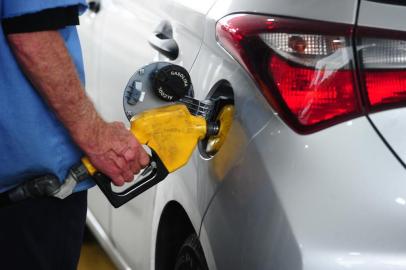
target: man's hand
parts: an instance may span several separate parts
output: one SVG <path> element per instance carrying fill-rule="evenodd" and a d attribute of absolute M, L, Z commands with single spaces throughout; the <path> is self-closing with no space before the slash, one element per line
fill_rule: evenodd
<path fill-rule="evenodd" d="M 133 180 L 134 174 L 138 174 L 141 169 L 149 164 L 149 157 L 142 147 L 135 138 L 125 127 L 122 123 L 116 122 L 106 124 L 102 127 L 98 128 L 98 132 L 93 141 L 89 141 L 86 146 L 82 144 L 83 148 L 85 151 L 92 164 L 102 172 L 110 177 L 115 184 L 120 186 L 124 184 L 124 182 L 129 182 Z"/>
<path fill-rule="evenodd" d="M 75 67 L 59 31 L 44 31 L 31 33 L 11 34 L 7 36 L 10 46 L 23 70 L 34 86 L 47 102 L 67 129 L 74 140 L 78 145 L 88 156 L 90 160 L 96 168 L 111 178 L 116 185 L 121 185 L 133 179 L 133 175 L 148 164 L 149 158 L 145 151 L 123 124 L 115 123 L 107 123 L 99 116 L 90 100 L 83 89 Z"/>

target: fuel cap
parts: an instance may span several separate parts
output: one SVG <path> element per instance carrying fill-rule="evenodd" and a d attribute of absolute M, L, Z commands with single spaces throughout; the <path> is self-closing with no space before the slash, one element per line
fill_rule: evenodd
<path fill-rule="evenodd" d="M 129 80 L 123 94 L 123 106 L 126 117 L 129 121 L 134 115 L 146 110 L 167 105 L 177 101 L 177 99 L 187 96 L 191 98 L 194 96 L 193 87 L 188 72 L 182 67 L 166 62 L 155 62 L 144 66 L 137 70 Z M 170 95 L 172 99 L 168 99 Z"/>
<path fill-rule="evenodd" d="M 188 95 L 191 84 L 191 79 L 189 74 L 183 67 L 176 65 L 169 65 L 159 69 L 158 69 L 153 80 L 153 89 L 156 95 L 161 99 L 167 101 L 176 101 Z"/>

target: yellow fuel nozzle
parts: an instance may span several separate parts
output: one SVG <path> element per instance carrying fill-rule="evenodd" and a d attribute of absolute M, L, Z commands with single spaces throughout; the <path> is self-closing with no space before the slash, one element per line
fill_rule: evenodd
<path fill-rule="evenodd" d="M 97 171 L 86 157 L 81 160 L 86 169 L 112 204 L 113 206 L 118 207 L 130 200 L 164 179 L 170 173 L 175 171 L 186 164 L 190 158 L 198 142 L 209 136 L 212 140 L 213 149 L 218 150 L 221 146 L 230 127 L 233 113 L 232 107 L 226 107 L 222 111 L 217 119 L 218 124 L 208 123 L 204 117 L 191 114 L 186 105 L 182 104 L 176 104 L 148 110 L 140 113 L 131 118 L 131 131 L 140 143 L 150 147 L 152 155 L 149 173 L 139 180 L 132 186 L 121 192 L 114 192 L 111 187 L 110 179 L 101 173 Z"/>
<path fill-rule="evenodd" d="M 138 114 L 131 119 L 131 131 L 141 144 L 145 144 L 155 151 L 165 166 L 169 173 L 174 171 L 186 164 L 193 152 L 199 140 L 204 139 L 208 130 L 207 126 L 207 122 L 205 118 L 201 116 L 196 116 L 192 115 L 184 104 L 175 104 L 145 111 Z"/>
<path fill-rule="evenodd" d="M 190 75 L 183 67 L 164 62 L 157 62 L 146 65 L 135 72 L 128 82 L 124 91 L 123 100 L 124 111 L 131 124 L 131 131 L 140 143 L 149 147 L 151 151 L 150 164 L 137 177 L 133 184 L 122 191 L 113 191 L 111 184 L 111 179 L 96 169 L 87 157 L 83 157 L 81 166 L 91 176 L 113 206 L 119 207 L 155 185 L 166 178 L 168 174 L 175 171 L 187 163 L 200 140 L 207 139 L 208 144 L 207 151 L 213 156 L 222 146 L 232 122 L 233 111 L 231 107 L 222 110 L 214 123 L 205 119 L 212 119 L 213 115 L 225 102 L 224 96 L 216 99 L 198 100 L 193 98 L 193 89 Z M 167 101 L 180 103 L 161 107 L 156 107 Z M 144 110 L 152 106 L 157 108 Z"/>
<path fill-rule="evenodd" d="M 82 160 L 83 165 L 110 202 L 115 207 L 119 207 L 164 179 L 169 173 L 173 172 L 186 164 L 193 152 L 199 140 L 204 139 L 208 130 L 208 125 L 205 117 L 192 115 L 184 104 L 175 104 L 142 112 L 131 118 L 131 131 L 140 143 L 148 146 L 151 150 L 151 164 L 141 174 L 143 177 L 125 190 L 120 192 L 115 192 L 111 186 L 111 179 L 97 171 L 86 156 Z M 144 175 L 147 170 L 149 172 Z"/>
<path fill-rule="evenodd" d="M 219 114 L 218 115 L 216 120 L 218 124 L 219 129 L 216 133 L 209 137 L 207 142 L 206 151 L 208 154 L 213 155 L 218 152 L 220 148 L 221 148 L 225 141 L 228 133 L 231 127 L 232 122 L 234 114 L 234 105 L 226 105 L 221 109 Z"/>

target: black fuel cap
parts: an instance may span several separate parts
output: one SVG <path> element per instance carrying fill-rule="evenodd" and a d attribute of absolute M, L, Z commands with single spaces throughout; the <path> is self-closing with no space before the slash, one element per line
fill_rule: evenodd
<path fill-rule="evenodd" d="M 161 68 L 157 71 L 153 79 L 153 89 L 156 95 L 160 98 L 166 101 L 176 101 L 183 97 L 187 95 L 191 86 L 191 79 L 189 74 L 186 69 L 180 66 L 176 65 L 169 65 Z"/>

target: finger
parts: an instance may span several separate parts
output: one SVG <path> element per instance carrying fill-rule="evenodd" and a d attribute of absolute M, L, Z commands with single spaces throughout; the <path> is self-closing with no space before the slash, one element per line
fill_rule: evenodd
<path fill-rule="evenodd" d="M 132 164 L 131 162 L 130 168 L 131 166 L 131 171 L 134 175 L 139 173 L 141 168 L 139 164 L 137 163 L 139 162 L 133 162 Z"/>
<path fill-rule="evenodd" d="M 126 148 L 122 154 L 127 162 L 131 162 L 135 160 L 136 156 L 137 153 L 135 149 L 131 148 L 127 148 L 127 150 Z"/>
<path fill-rule="evenodd" d="M 139 162 L 142 167 L 147 167 L 145 166 L 149 165 L 150 161 L 150 156 L 144 151 L 140 151 L 139 158 Z"/>
<path fill-rule="evenodd" d="M 122 171 L 128 170 L 130 169 L 129 164 L 123 157 L 119 156 L 115 156 L 113 159 L 114 164 Z"/>
<path fill-rule="evenodd" d="M 123 186 L 125 182 L 123 177 L 120 175 L 113 177 L 112 180 L 113 184 L 117 186 Z"/>
<path fill-rule="evenodd" d="M 107 175 L 111 178 L 113 178 L 121 174 L 121 171 L 122 169 L 118 167 L 111 157 L 100 157 L 96 159 L 93 159 L 95 158 L 90 159 L 91 163 L 99 170 L 103 173 Z"/>
<path fill-rule="evenodd" d="M 124 171 L 122 175 L 126 183 L 127 182 L 131 182 L 134 178 L 134 174 L 130 171 Z"/>

